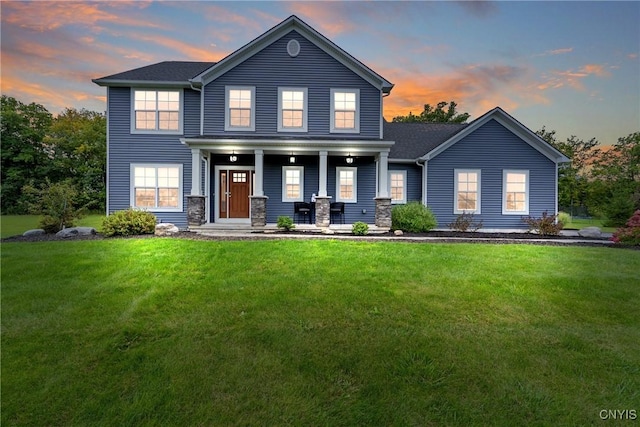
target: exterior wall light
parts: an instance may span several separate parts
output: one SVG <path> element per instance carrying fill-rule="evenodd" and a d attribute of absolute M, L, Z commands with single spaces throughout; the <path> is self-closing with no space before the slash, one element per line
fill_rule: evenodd
<path fill-rule="evenodd" d="M 293 152 L 289 158 L 289 162 L 290 164 L 294 164 L 296 162 L 296 158 L 293 154 Z"/>
<path fill-rule="evenodd" d="M 229 158 L 230 162 L 236 162 L 237 160 L 237 156 L 236 156 L 234 151 L 233 151 L 231 156 L 230 154 Z"/>
<path fill-rule="evenodd" d="M 354 158 L 349 154 L 351 153 L 349 153 L 345 160 L 347 164 L 352 164 L 354 160 Z"/>

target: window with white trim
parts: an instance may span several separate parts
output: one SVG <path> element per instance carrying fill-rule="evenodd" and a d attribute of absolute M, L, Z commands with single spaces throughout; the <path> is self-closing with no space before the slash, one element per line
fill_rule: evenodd
<path fill-rule="evenodd" d="M 307 132 L 307 88 L 278 88 L 278 132 Z"/>
<path fill-rule="evenodd" d="M 335 133 L 359 133 L 359 89 L 331 89 L 331 107 L 330 132 Z"/>
<path fill-rule="evenodd" d="M 133 89 L 133 96 L 134 100 L 133 104 L 132 133 L 142 133 L 157 132 L 178 133 L 182 133 L 181 108 L 181 103 L 182 90 L 151 90 Z"/>
<path fill-rule="evenodd" d="M 154 211 L 182 211 L 182 165 L 138 164 L 131 164 L 131 207 Z"/>
<path fill-rule="evenodd" d="M 225 91 L 225 131 L 255 131 L 255 87 L 226 86 Z"/>
<path fill-rule="evenodd" d="M 282 202 L 294 202 L 303 201 L 304 197 L 304 166 L 284 166 L 282 169 L 282 180 L 283 184 L 282 193 Z"/>
<path fill-rule="evenodd" d="M 406 189 L 407 177 L 407 170 L 388 170 L 389 181 L 389 190 L 392 204 L 405 204 L 407 201 L 407 193 Z"/>
<path fill-rule="evenodd" d="M 481 213 L 481 171 L 474 169 L 454 169 L 454 214 L 471 213 Z"/>
<path fill-rule="evenodd" d="M 502 214 L 529 215 L 529 170 L 503 170 L 503 205 Z"/>
<path fill-rule="evenodd" d="M 336 167 L 336 201 L 348 203 L 357 203 L 357 167 Z"/>

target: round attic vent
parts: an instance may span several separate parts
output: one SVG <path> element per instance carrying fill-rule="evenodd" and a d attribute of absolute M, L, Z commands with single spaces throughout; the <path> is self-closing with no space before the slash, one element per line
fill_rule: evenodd
<path fill-rule="evenodd" d="M 287 47 L 287 53 L 292 57 L 296 57 L 300 52 L 300 45 L 298 41 L 294 39 L 293 39 L 288 42 Z"/>

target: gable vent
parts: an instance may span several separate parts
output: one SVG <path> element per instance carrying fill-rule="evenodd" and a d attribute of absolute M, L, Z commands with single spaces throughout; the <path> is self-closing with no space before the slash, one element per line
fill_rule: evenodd
<path fill-rule="evenodd" d="M 292 57 L 296 57 L 300 52 L 300 45 L 298 41 L 294 39 L 291 39 L 287 44 L 287 53 Z"/>

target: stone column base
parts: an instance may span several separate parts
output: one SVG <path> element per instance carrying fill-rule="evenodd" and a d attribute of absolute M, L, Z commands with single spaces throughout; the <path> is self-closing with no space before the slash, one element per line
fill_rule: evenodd
<path fill-rule="evenodd" d="M 391 228 L 392 223 L 391 218 L 391 198 L 375 198 L 375 226 L 382 228 Z"/>
<path fill-rule="evenodd" d="M 196 195 L 186 195 L 187 203 L 187 221 L 189 226 L 199 226 L 206 222 L 205 213 L 205 208 L 206 196 Z"/>
<path fill-rule="evenodd" d="M 250 196 L 251 212 L 251 227 L 262 227 L 266 226 L 266 203 L 269 197 L 265 196 Z"/>
<path fill-rule="evenodd" d="M 331 197 L 326 197 L 316 196 L 315 208 L 316 226 L 319 227 L 329 227 L 330 223 L 330 203 Z"/>

